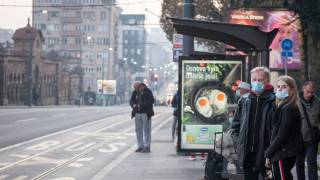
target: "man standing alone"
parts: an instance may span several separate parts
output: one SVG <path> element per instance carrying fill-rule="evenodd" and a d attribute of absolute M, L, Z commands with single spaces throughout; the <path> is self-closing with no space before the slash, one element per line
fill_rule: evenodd
<path fill-rule="evenodd" d="M 138 147 L 135 152 L 144 152 L 149 153 L 150 151 L 151 137 L 151 118 L 154 114 L 153 108 L 154 98 L 152 92 L 149 88 L 147 88 L 145 84 L 138 82 L 134 82 L 133 86 L 135 90 L 132 92 L 132 96 L 130 100 L 130 104 L 133 109 L 132 112 L 132 118 L 135 117 L 135 128 L 137 140 Z"/>
<path fill-rule="evenodd" d="M 232 123 L 232 136 L 235 146 L 236 153 L 238 158 L 238 162 L 243 166 L 245 180 L 258 180 L 259 176 L 259 172 L 264 177 L 266 177 L 266 172 L 264 152 L 269 145 L 271 132 L 271 125 L 273 114 L 275 107 L 275 96 L 273 92 L 274 87 L 269 84 L 270 74 L 269 68 L 261 67 L 257 67 L 251 70 L 251 93 L 247 96 L 242 96 L 238 103 Z"/>
<path fill-rule="evenodd" d="M 318 179 L 317 161 L 317 157 L 318 147 L 319 142 L 314 136 L 311 132 L 311 128 L 318 128 L 320 123 L 320 103 L 319 98 L 314 95 L 315 89 L 316 87 L 314 82 L 308 81 L 303 85 L 303 91 L 299 94 L 302 107 L 304 112 L 301 112 L 302 126 L 301 130 L 304 142 L 303 152 L 299 153 L 297 157 L 296 164 L 296 168 L 298 180 L 305 180 L 305 166 L 304 162 L 306 156 L 307 160 L 308 176 L 309 180 Z"/>

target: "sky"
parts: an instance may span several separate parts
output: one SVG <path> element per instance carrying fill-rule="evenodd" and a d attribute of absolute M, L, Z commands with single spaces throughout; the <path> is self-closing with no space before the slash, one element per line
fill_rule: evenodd
<path fill-rule="evenodd" d="M 0 0 L 0 29 L 11 29 L 15 30 L 19 28 L 25 27 L 27 24 L 27 19 L 32 16 L 32 0 Z M 159 27 L 159 18 L 161 14 L 161 4 L 162 0 L 117 0 L 117 5 L 123 9 L 123 14 L 146 14 L 146 19 L 145 23 L 147 26 L 147 28 L 155 27 Z M 99 0 L 94 0 L 97 1 Z"/>

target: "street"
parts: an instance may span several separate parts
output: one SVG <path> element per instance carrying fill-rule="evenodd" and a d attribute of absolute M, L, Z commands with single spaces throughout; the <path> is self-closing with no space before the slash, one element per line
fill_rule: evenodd
<path fill-rule="evenodd" d="M 0 180 L 7 179 L 23 180 L 26 179 L 62 179 L 66 180 L 83 179 L 98 179 L 99 173 L 102 169 L 104 177 L 124 159 L 136 149 L 136 142 L 134 120 L 131 120 L 131 109 L 129 105 L 121 105 L 123 106 L 103 107 L 79 107 L 75 106 L 57 107 L 43 107 L 0 109 Z M 169 107 L 155 107 L 155 115 L 152 119 L 152 133 L 154 133 L 167 123 L 172 120 L 172 109 Z M 170 136 L 168 133 L 168 140 Z"/>

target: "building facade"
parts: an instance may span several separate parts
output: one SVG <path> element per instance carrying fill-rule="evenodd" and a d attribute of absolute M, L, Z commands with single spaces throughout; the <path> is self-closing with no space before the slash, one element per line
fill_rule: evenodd
<path fill-rule="evenodd" d="M 108 80 L 112 80 L 116 79 L 117 46 L 119 12 L 114 0 L 88 0 L 84 1 L 76 0 L 33 0 L 33 26 L 40 29 L 43 32 L 44 42 L 43 50 L 53 49 L 59 53 L 59 57 L 62 61 L 62 69 L 71 72 L 76 68 L 81 68 L 83 73 L 83 94 L 95 94 L 99 93 L 97 87 L 97 81 L 103 79 Z"/>
<path fill-rule="evenodd" d="M 14 49 L 12 55 L 2 54 L 0 56 L 0 105 L 51 105 L 70 104 L 71 102 L 69 86 L 75 80 L 78 87 L 79 81 L 78 77 L 73 79 L 64 78 L 61 74 L 61 60 L 51 60 L 47 59 L 42 56 L 42 48 L 43 36 L 41 30 L 31 27 L 29 22 L 26 27 L 18 29 L 15 31 L 12 38 L 14 42 Z M 30 75 L 32 75 L 31 87 L 29 85 Z M 32 66 L 31 68 L 32 72 L 29 71 L 30 63 Z M 62 88 L 66 87 L 67 92 Z"/>

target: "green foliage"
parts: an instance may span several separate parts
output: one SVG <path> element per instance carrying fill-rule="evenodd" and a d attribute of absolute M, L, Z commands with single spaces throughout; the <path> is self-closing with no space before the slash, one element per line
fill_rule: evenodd
<path fill-rule="evenodd" d="M 195 19 L 206 19 L 212 21 L 217 21 L 222 22 L 225 8 L 230 7 L 230 0 L 219 0 L 215 1 L 201 0 L 194 0 L 195 8 Z M 162 5 L 162 13 L 160 21 L 162 28 L 166 34 L 168 40 L 172 41 L 172 37 L 175 32 L 171 23 L 166 19 L 167 17 L 178 18 L 182 18 L 183 4 L 183 0 L 163 0 Z M 195 38 L 198 44 L 207 46 L 211 50 L 217 52 L 223 52 L 223 45 L 220 43 L 215 41 L 199 38 Z"/>

